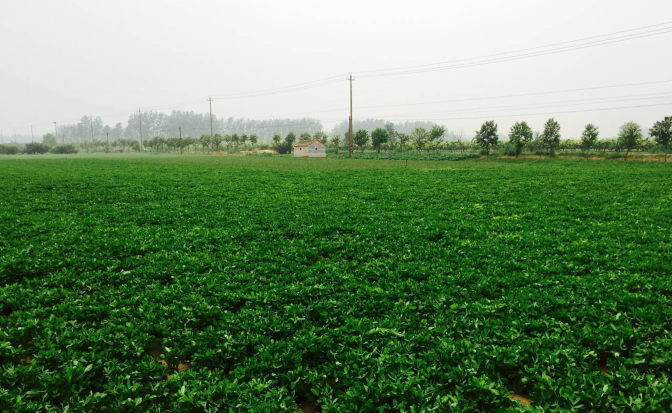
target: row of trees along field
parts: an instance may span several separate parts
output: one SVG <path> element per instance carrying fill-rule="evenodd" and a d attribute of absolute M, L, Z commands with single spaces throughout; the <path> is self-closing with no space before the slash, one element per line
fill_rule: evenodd
<path fill-rule="evenodd" d="M 360 151 L 368 150 L 385 151 L 437 151 L 462 152 L 479 150 L 488 156 L 493 150 L 505 155 L 518 156 L 524 152 L 553 155 L 558 151 L 571 152 L 580 151 L 625 152 L 626 159 L 630 152 L 635 151 L 654 153 L 664 153 L 667 158 L 672 130 L 672 117 L 666 117 L 649 128 L 649 137 L 645 138 L 640 126 L 632 121 L 622 125 L 616 138 L 600 139 L 599 128 L 592 124 L 586 125 L 580 139 L 561 139 L 561 126 L 553 117 L 545 123 L 543 131 L 535 133 L 525 121 L 517 122 L 510 128 L 507 140 L 501 138 L 498 132 L 498 125 L 493 121 L 486 121 L 476 133 L 473 139 L 465 140 L 463 136 L 448 132 L 444 126 L 434 125 L 427 129 L 418 125 L 408 133 L 399 131 L 397 127 L 410 125 L 387 123 L 372 130 L 358 129 L 353 135 L 353 145 Z M 144 148 L 140 148 L 140 140 L 123 138 L 107 140 L 84 140 L 69 144 L 58 140 L 54 134 L 45 134 L 41 143 L 27 144 L 22 148 L 18 145 L 0 145 L 0 154 L 12 154 L 21 152 L 34 154 L 50 152 L 59 153 L 114 151 L 118 152 L 147 150 L 161 152 L 165 151 L 187 153 L 194 151 L 209 152 L 223 150 L 230 152 L 255 149 L 273 149 L 280 153 L 290 153 L 296 140 L 318 139 L 325 143 L 331 152 L 337 152 L 348 147 L 348 134 L 334 134 L 330 136 L 321 129 L 312 133 L 304 132 L 297 136 L 292 130 L 285 135 L 274 133 L 269 142 L 263 142 L 257 134 L 202 134 L 199 138 L 154 136 L 143 141 Z"/>
<path fill-rule="evenodd" d="M 504 154 L 519 156 L 525 149 L 535 152 L 545 152 L 553 156 L 557 150 L 568 151 L 589 151 L 593 150 L 625 152 L 625 160 L 632 151 L 664 152 L 666 161 L 672 132 L 672 117 L 666 117 L 662 120 L 656 121 L 649 131 L 649 137 L 645 138 L 639 124 L 631 121 L 622 125 L 616 138 L 599 140 L 599 128 L 593 124 L 586 125 L 579 141 L 574 139 L 561 140 L 561 126 L 556 120 L 552 118 L 545 122 L 543 132 L 534 132 L 525 121 L 517 122 L 511 126 L 508 137 L 508 141 L 503 144 Z M 476 133 L 473 142 L 487 154 L 499 146 L 498 125 L 493 121 L 486 121 Z"/>

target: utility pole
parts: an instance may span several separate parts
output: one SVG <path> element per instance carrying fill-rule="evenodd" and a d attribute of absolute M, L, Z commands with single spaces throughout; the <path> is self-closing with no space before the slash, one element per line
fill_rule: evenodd
<path fill-rule="evenodd" d="M 139 114 L 139 118 L 140 136 L 140 149 L 141 151 L 143 150 L 143 146 L 142 129 L 142 124 L 141 111 L 139 108 L 138 112 Z"/>
<path fill-rule="evenodd" d="M 107 145 L 106 152 L 109 153 L 109 132 L 106 132 L 107 138 Z"/>
<path fill-rule="evenodd" d="M 91 138 L 92 142 L 94 140 L 93 133 L 93 119 L 91 114 L 90 117 L 90 124 L 91 134 Z"/>
<path fill-rule="evenodd" d="M 34 138 L 33 127 L 31 124 L 31 143 L 34 143 Z"/>
<path fill-rule="evenodd" d="M 57 122 L 54 121 L 53 124 L 54 122 L 55 131 L 55 135 L 54 135 L 57 141 Z M 63 134 L 63 139 L 62 144 L 64 144 L 64 136 Z"/>
<path fill-rule="evenodd" d="M 182 128 L 183 127 L 179 126 L 179 138 L 180 152 L 181 156 L 183 153 L 183 149 L 182 132 Z"/>
<path fill-rule="evenodd" d="M 18 143 L 17 140 L 16 130 L 14 127 L 14 132 L 15 144 Z"/>
<path fill-rule="evenodd" d="M 213 135 L 213 129 L 212 112 L 212 102 L 213 100 L 210 96 L 208 100 L 209 101 L 210 111 L 210 124 L 211 134 L 210 136 L 212 139 Z"/>
<path fill-rule="evenodd" d="M 0 144 L 4 144 L 4 137 L 3 132 L 4 131 L 0 130 Z"/>
<path fill-rule="evenodd" d="M 348 79 L 350 83 L 350 106 L 349 129 L 349 158 L 352 158 L 353 148 L 353 108 L 352 87 L 352 83 L 354 79 L 353 80 L 352 74 L 351 74 Z"/>

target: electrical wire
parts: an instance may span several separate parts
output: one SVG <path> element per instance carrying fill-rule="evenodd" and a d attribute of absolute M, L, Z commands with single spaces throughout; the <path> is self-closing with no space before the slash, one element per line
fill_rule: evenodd
<path fill-rule="evenodd" d="M 413 70 L 399 71 L 389 73 L 385 73 L 366 75 L 358 75 L 358 79 L 367 78 L 373 78 L 394 76 L 450 70 L 471 67 L 487 65 L 505 62 L 532 58 L 542 56 L 561 53 L 606 45 L 608 44 L 619 43 L 636 39 L 655 36 L 672 32 L 672 26 L 663 31 L 659 31 L 655 33 L 637 35 L 633 35 L 622 39 L 607 39 L 599 41 L 580 45 L 568 46 L 544 51 L 536 52 L 514 56 L 481 61 L 477 62 L 452 65 Z"/>
<path fill-rule="evenodd" d="M 611 97 L 587 99 L 580 99 L 564 101 L 548 102 L 543 102 L 530 104 L 512 105 L 476 108 L 458 109 L 446 111 L 424 112 L 386 115 L 385 118 L 390 118 L 423 115 L 421 116 L 438 115 L 456 113 L 478 113 L 489 110 L 507 110 L 512 109 L 561 107 L 570 106 L 589 105 L 629 101 L 659 99 L 664 99 L 672 97 L 672 92 L 659 93 L 644 95 L 617 96 Z"/>
<path fill-rule="evenodd" d="M 383 105 L 363 106 L 358 106 L 357 110 L 397 107 L 415 106 L 476 101 L 502 99 L 520 97 L 524 97 L 545 95 L 586 91 L 601 90 L 606 89 L 639 86 L 653 85 L 667 83 L 672 83 L 672 79 L 668 80 L 664 80 L 645 82 L 629 83 L 591 87 L 546 91 L 515 94 L 489 96 L 485 97 L 433 101 Z M 277 115 L 266 116 L 248 117 L 248 119 L 262 119 L 266 118 L 270 119 L 274 118 L 322 113 L 346 111 L 350 108 L 344 108 L 305 112 Z"/>
<path fill-rule="evenodd" d="M 509 114 L 503 115 L 496 115 L 468 117 L 437 118 L 396 119 L 398 120 L 411 121 L 434 121 L 439 120 L 443 121 L 452 120 L 468 120 L 479 119 L 502 118 L 532 116 L 554 115 L 561 114 L 577 113 L 588 112 L 605 111 L 638 108 L 664 106 L 672 106 L 672 102 L 666 102 L 666 103 L 639 105 L 617 107 L 601 108 L 566 111 L 558 111 L 538 113 Z"/>
<path fill-rule="evenodd" d="M 667 22 L 614 32 L 567 41 L 538 46 L 529 48 L 519 49 L 511 51 L 460 59 L 435 63 L 408 66 L 385 69 L 379 69 L 355 72 L 361 74 L 384 71 L 400 70 L 440 65 L 472 60 L 477 60 L 509 54 L 517 53 L 546 48 L 572 43 L 604 37 L 656 27 L 671 25 L 672 21 Z"/>

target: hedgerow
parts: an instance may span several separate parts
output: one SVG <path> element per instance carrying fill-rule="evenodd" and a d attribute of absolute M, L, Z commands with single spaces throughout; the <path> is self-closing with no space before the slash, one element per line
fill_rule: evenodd
<path fill-rule="evenodd" d="M 671 410 L 672 326 L 672 223 L 670 169 L 661 164 L 540 160 L 480 160 L 450 165 L 450 169 L 351 169 L 352 161 L 305 162 L 288 158 L 239 157 L 22 160 L 0 161 L 0 411 L 31 412 L 65 411 L 158 412 L 284 412 L 313 407 L 322 412 L 482 412 L 523 411 L 662 412 Z M 532 399 L 531 406 L 522 406 L 511 394 Z M 295 170 L 277 167 L 295 161 Z"/>
<path fill-rule="evenodd" d="M 392 151 L 390 152 L 354 152 L 352 157 L 355 159 L 380 160 L 416 160 L 439 161 L 453 161 L 476 158 L 480 156 L 473 152 L 422 152 L 414 151 L 402 152 Z M 328 156 L 336 158 L 349 158 L 347 151 L 341 151 L 337 153 L 330 152 Z"/>

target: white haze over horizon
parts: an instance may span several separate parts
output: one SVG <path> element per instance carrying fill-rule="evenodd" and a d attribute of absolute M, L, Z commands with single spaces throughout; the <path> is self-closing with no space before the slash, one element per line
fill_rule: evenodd
<path fill-rule="evenodd" d="M 173 109 L 208 112 L 207 97 L 283 87 L 340 75 L 343 81 L 309 90 L 240 99 L 215 99 L 212 112 L 219 117 L 314 117 L 321 120 L 326 130 L 348 118 L 348 90 L 347 73 L 427 64 L 530 48 L 672 21 L 672 0 L 516 1 L 481 0 L 469 1 L 317 1 L 299 0 L 273 1 L 45 0 L 23 1 L 0 0 L 0 126 L 6 143 L 14 132 L 28 138 L 33 124 L 36 137 L 53 130 L 53 122 L 72 125 L 85 115 L 101 116 L 106 124 L 126 123 L 129 114 L 141 108 L 169 113 Z M 537 131 L 551 115 L 561 123 L 563 138 L 578 138 L 586 123 L 599 125 L 602 137 L 614 137 L 620 125 L 632 119 L 646 129 L 663 116 L 672 114 L 672 104 L 607 111 L 564 113 L 558 112 L 596 108 L 672 103 L 672 83 L 513 98 L 367 109 L 363 107 L 455 100 L 664 80 L 672 80 L 672 32 L 603 46 L 481 66 L 398 76 L 357 79 L 354 83 L 354 119 L 380 118 L 398 122 L 408 119 L 434 120 L 469 139 L 484 120 L 495 119 L 503 136 L 515 121 L 526 120 Z M 558 103 L 564 101 L 614 97 L 614 103 Z M 637 100 L 622 100 L 622 96 L 663 93 L 671 95 Z M 548 103 L 550 107 L 517 109 L 516 105 Z M 476 114 L 435 113 L 472 109 L 484 111 Z M 496 115 L 542 113 L 549 115 L 506 117 Z"/>

